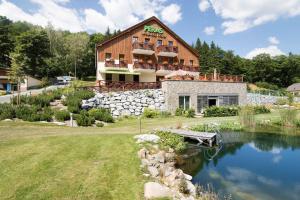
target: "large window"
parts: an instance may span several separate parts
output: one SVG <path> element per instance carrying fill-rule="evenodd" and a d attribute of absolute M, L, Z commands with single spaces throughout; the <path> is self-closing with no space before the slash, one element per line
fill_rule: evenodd
<path fill-rule="evenodd" d="M 112 56 L 112 54 L 110 53 L 105 53 L 105 58 L 106 60 L 110 60 Z"/>
<path fill-rule="evenodd" d="M 106 81 L 112 81 L 112 74 L 106 74 Z"/>
<path fill-rule="evenodd" d="M 185 110 L 190 108 L 190 96 L 179 96 L 179 107 L 184 108 L 182 109 L 186 109 Z"/>
<path fill-rule="evenodd" d="M 162 41 L 163 40 L 157 40 L 157 46 L 161 46 L 163 44 Z"/>
<path fill-rule="evenodd" d="M 202 112 L 204 108 L 211 106 L 217 105 L 222 106 L 237 105 L 239 104 L 238 100 L 238 96 L 236 95 L 226 95 L 214 96 L 200 95 L 202 96 L 197 96 L 197 112 L 200 113 Z"/>
<path fill-rule="evenodd" d="M 238 105 L 238 96 L 236 95 L 229 95 L 231 96 L 227 95 L 229 96 L 220 96 L 219 99 L 219 104 L 220 106 L 233 105 Z"/>
<path fill-rule="evenodd" d="M 124 61 L 124 59 L 125 55 L 123 54 L 119 54 L 119 59 L 120 61 Z"/>
<path fill-rule="evenodd" d="M 173 41 L 168 41 L 168 46 L 173 46 Z"/>
<path fill-rule="evenodd" d="M 146 44 L 150 43 L 150 38 L 145 38 L 144 43 L 145 41 L 145 45 Z"/>
<path fill-rule="evenodd" d="M 133 81 L 135 82 L 139 82 L 139 75 L 133 75 Z"/>

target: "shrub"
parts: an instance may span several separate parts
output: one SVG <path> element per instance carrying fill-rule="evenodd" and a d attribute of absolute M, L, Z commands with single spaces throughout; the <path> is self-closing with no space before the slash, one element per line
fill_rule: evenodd
<path fill-rule="evenodd" d="M 40 117 L 39 121 L 48 121 L 48 122 L 52 120 L 52 117 L 54 113 L 52 109 L 50 107 L 46 107 L 43 109 L 44 110 L 39 113 Z"/>
<path fill-rule="evenodd" d="M 147 108 L 145 108 L 143 114 L 144 117 L 149 118 L 154 118 L 158 116 L 159 115 L 159 111 L 153 109 Z"/>
<path fill-rule="evenodd" d="M 195 110 L 190 108 L 191 109 L 185 110 L 184 111 L 183 115 L 186 117 L 191 118 L 195 117 Z"/>
<path fill-rule="evenodd" d="M 167 111 L 161 111 L 159 115 L 161 116 L 159 117 L 166 118 L 167 118 L 171 116 L 171 113 Z"/>
<path fill-rule="evenodd" d="M 256 114 L 262 114 L 269 113 L 272 111 L 264 105 L 255 105 L 257 106 L 253 106 L 254 112 Z"/>
<path fill-rule="evenodd" d="M 5 104 L 0 104 L 0 120 L 9 119 L 11 119 L 15 117 L 15 111 L 14 107 L 11 104 L 7 103 L 3 103 Z"/>
<path fill-rule="evenodd" d="M 95 108 L 88 111 L 89 116 L 93 117 L 96 120 L 103 121 L 109 123 L 113 123 L 114 121 L 114 120 L 112 116 L 109 111 L 109 110 L 103 108 L 97 109 Z"/>
<path fill-rule="evenodd" d="M 284 105 L 288 104 L 288 100 L 285 98 L 279 98 L 277 99 L 275 104 L 278 105 Z"/>
<path fill-rule="evenodd" d="M 80 111 L 81 104 L 81 100 L 77 98 L 72 98 L 68 97 L 66 102 L 67 106 L 69 112 L 74 113 L 79 113 Z"/>
<path fill-rule="evenodd" d="M 239 112 L 239 116 L 240 122 L 243 127 L 250 128 L 254 128 L 255 126 L 255 116 L 254 116 L 256 113 L 255 107 L 249 106 L 244 106 L 246 107 L 242 107 Z"/>
<path fill-rule="evenodd" d="M 184 109 L 182 107 L 178 107 L 175 112 L 175 116 L 182 116 Z"/>
<path fill-rule="evenodd" d="M 292 93 L 288 93 L 287 95 L 287 99 L 290 106 L 294 101 L 294 95 Z"/>
<path fill-rule="evenodd" d="M 211 106 L 213 107 L 209 107 L 204 110 L 204 117 L 221 117 L 230 116 L 234 116 L 238 115 L 238 107 L 228 106 Z"/>
<path fill-rule="evenodd" d="M 61 121 L 62 122 L 70 119 L 70 114 L 69 112 L 65 110 L 63 110 L 55 112 L 55 118 L 57 121 Z"/>
<path fill-rule="evenodd" d="M 277 85 L 268 83 L 266 82 L 257 82 L 255 83 L 258 87 L 272 90 L 278 90 L 279 89 Z"/>
<path fill-rule="evenodd" d="M 181 178 L 178 186 L 179 191 L 184 194 L 189 194 L 189 191 L 187 183 L 185 179 L 183 178 Z"/>
<path fill-rule="evenodd" d="M 295 109 L 283 109 L 285 110 L 280 110 L 280 114 L 281 122 L 283 126 L 294 126 L 296 125 L 297 117 L 297 110 Z"/>
<path fill-rule="evenodd" d="M 180 152 L 184 151 L 185 150 L 187 146 L 185 142 L 183 137 L 172 133 L 167 131 L 159 131 L 155 133 L 160 137 L 160 142 L 159 142 L 161 147 L 166 148 L 173 148 L 175 151 Z"/>
<path fill-rule="evenodd" d="M 77 116 L 76 117 L 77 124 L 80 126 L 90 126 L 94 123 L 95 119 L 94 118 L 89 116 L 87 111 L 81 111 L 79 115 Z"/>
<path fill-rule="evenodd" d="M 38 109 L 34 106 L 20 105 L 16 107 L 16 117 L 19 119 L 21 119 L 25 121 L 38 121 L 37 116 Z"/>
<path fill-rule="evenodd" d="M 67 105 L 69 111 L 73 113 L 79 113 L 81 109 L 81 104 L 82 100 L 87 99 L 94 97 L 94 93 L 92 91 L 84 90 L 78 90 L 67 96 L 66 101 L 65 99 L 64 105 Z"/>
<path fill-rule="evenodd" d="M 105 125 L 103 124 L 105 123 L 100 122 L 96 123 L 96 126 L 99 127 L 103 127 Z"/>

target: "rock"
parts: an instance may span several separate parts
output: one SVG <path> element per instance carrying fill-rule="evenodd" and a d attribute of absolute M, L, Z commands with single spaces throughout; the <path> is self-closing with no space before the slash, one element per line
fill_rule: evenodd
<path fill-rule="evenodd" d="M 5 119 L 2 121 L 9 122 L 14 121 L 11 119 Z"/>
<path fill-rule="evenodd" d="M 150 142 L 154 143 L 158 143 L 158 142 L 160 139 L 160 137 L 154 134 L 140 134 L 142 135 L 137 135 L 133 137 L 136 139 L 137 139 L 137 143 Z"/>
<path fill-rule="evenodd" d="M 166 163 L 167 162 L 173 162 L 175 159 L 176 154 L 174 153 L 169 153 L 169 152 L 165 154 Z"/>
<path fill-rule="evenodd" d="M 123 111 L 122 109 L 121 115 L 124 116 L 129 116 L 131 113 L 129 110 L 125 109 Z"/>
<path fill-rule="evenodd" d="M 148 152 L 146 148 L 143 148 L 139 150 L 138 153 L 138 157 L 141 159 L 145 159 L 147 155 L 147 151 Z"/>
<path fill-rule="evenodd" d="M 144 173 L 143 176 L 148 177 L 151 175 L 149 174 Z"/>
<path fill-rule="evenodd" d="M 66 125 L 66 123 L 62 122 L 52 122 L 57 125 L 62 126 Z"/>
<path fill-rule="evenodd" d="M 144 167 L 148 166 L 149 165 L 149 161 L 146 159 L 142 159 L 141 161 L 141 165 Z"/>
<path fill-rule="evenodd" d="M 185 179 L 189 181 L 193 180 L 192 179 L 192 176 L 189 175 L 184 173 L 185 174 L 183 174 Z"/>
<path fill-rule="evenodd" d="M 194 196 L 195 196 L 196 192 L 196 186 L 195 188 L 194 183 L 193 185 L 191 181 L 186 181 L 187 183 L 187 187 L 189 191 L 190 194 Z"/>
<path fill-rule="evenodd" d="M 119 116 L 120 114 L 121 113 L 117 110 L 113 111 L 112 115 L 115 116 Z"/>
<path fill-rule="evenodd" d="M 172 197 L 172 191 L 167 187 L 158 183 L 154 182 L 149 182 L 144 185 L 144 195 L 145 199 L 161 198 L 166 197 Z"/>
<path fill-rule="evenodd" d="M 154 155 L 155 159 L 156 162 L 163 163 L 165 162 L 165 152 L 162 151 L 158 152 L 158 153 Z"/>
<path fill-rule="evenodd" d="M 153 166 L 148 166 L 148 170 L 152 177 L 157 177 L 159 174 L 159 172 L 157 168 Z"/>

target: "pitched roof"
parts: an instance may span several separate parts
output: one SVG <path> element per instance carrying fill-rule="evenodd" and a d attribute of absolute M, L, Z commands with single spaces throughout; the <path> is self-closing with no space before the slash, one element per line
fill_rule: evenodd
<path fill-rule="evenodd" d="M 291 85 L 287 88 L 287 91 L 300 91 L 300 83 L 295 83 Z"/>
<path fill-rule="evenodd" d="M 116 35 L 109 39 L 99 44 L 97 44 L 97 48 L 98 46 L 102 46 L 119 37 L 124 35 L 125 34 L 130 32 L 135 29 L 148 23 L 152 21 L 154 21 L 157 23 L 170 33 L 177 39 L 186 47 L 195 55 L 198 57 L 199 56 L 197 51 L 188 44 L 180 37 L 167 26 L 158 19 L 157 17 L 153 16 L 135 25 L 130 27 L 127 29 L 123 31 L 122 31 Z"/>

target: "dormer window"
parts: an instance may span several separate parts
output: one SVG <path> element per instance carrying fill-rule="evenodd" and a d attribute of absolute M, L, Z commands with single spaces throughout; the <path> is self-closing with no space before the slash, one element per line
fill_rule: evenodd
<path fill-rule="evenodd" d="M 133 36 L 132 39 L 132 43 L 138 42 L 138 37 L 137 36 Z"/>
<path fill-rule="evenodd" d="M 162 41 L 163 40 L 157 40 L 157 46 L 161 46 L 163 44 Z"/>
<path fill-rule="evenodd" d="M 110 61 L 112 56 L 111 53 L 105 53 L 105 60 L 109 61 L 109 59 Z"/>
<path fill-rule="evenodd" d="M 190 60 L 190 66 L 193 66 L 193 60 Z"/>
<path fill-rule="evenodd" d="M 168 41 L 168 46 L 173 46 L 173 41 Z"/>
<path fill-rule="evenodd" d="M 150 42 L 150 38 L 145 38 L 144 43 L 147 44 Z"/>

